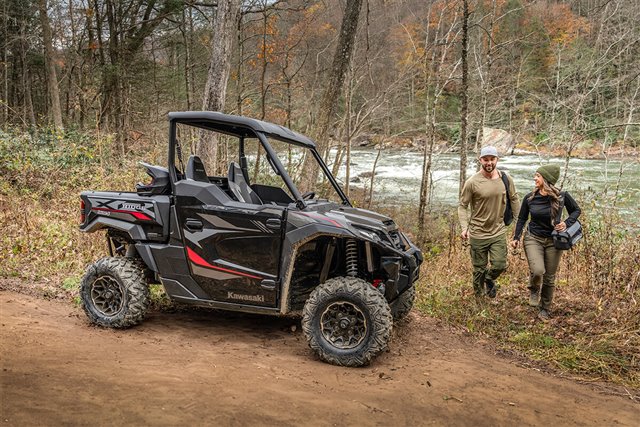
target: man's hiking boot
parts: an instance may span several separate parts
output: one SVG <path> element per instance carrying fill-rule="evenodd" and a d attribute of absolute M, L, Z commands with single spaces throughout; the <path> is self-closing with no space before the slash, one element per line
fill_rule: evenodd
<path fill-rule="evenodd" d="M 495 298 L 497 293 L 497 287 L 494 281 L 490 279 L 485 279 L 486 293 L 486 295 L 490 298 Z"/>
<path fill-rule="evenodd" d="M 537 292 L 531 291 L 530 294 L 529 302 L 529 306 L 536 307 L 539 305 L 539 299 L 540 301 L 539 295 Z"/>
<path fill-rule="evenodd" d="M 548 311 L 544 309 L 540 309 L 537 316 L 538 318 L 539 319 L 545 322 L 550 320 L 550 315 Z"/>

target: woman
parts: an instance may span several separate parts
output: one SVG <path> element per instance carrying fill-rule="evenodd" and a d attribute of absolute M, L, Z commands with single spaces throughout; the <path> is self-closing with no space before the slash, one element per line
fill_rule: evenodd
<path fill-rule="evenodd" d="M 513 239 L 511 243 L 512 248 L 517 248 L 525 224 L 530 216 L 530 221 L 524 237 L 524 247 L 530 271 L 530 277 L 529 284 L 530 296 L 529 305 L 539 307 L 538 318 L 545 321 L 550 318 L 549 309 L 552 302 L 555 285 L 555 278 L 562 252 L 554 247 L 552 236 L 553 230 L 562 231 L 574 224 L 581 213 L 580 208 L 568 192 L 561 192 L 555 186 L 560 174 L 560 167 L 556 165 L 547 165 L 539 167 L 534 175 L 535 189 L 524 197 L 519 214 Z M 563 202 L 570 216 L 563 221 L 557 222 L 561 217 L 560 209 Z"/>

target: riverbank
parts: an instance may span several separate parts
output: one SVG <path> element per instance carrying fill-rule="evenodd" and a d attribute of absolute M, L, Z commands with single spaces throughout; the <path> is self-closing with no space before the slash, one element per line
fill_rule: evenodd
<path fill-rule="evenodd" d="M 576 144 L 571 150 L 571 158 L 596 160 L 613 159 L 629 159 L 640 161 L 640 145 L 625 144 L 618 142 L 611 144 L 605 144 L 599 140 L 586 140 Z M 557 143 L 535 144 L 524 141 L 517 141 L 514 143 L 497 143 L 496 145 L 503 156 L 510 155 L 535 155 L 543 158 L 556 157 L 561 158 L 567 156 L 567 143 Z M 367 135 L 366 138 L 362 138 L 353 143 L 353 148 L 378 149 L 381 143 L 384 149 L 405 150 L 423 153 L 425 140 L 421 138 L 386 137 L 378 135 Z M 459 148 L 447 141 L 438 141 L 434 147 L 433 152 L 437 154 L 458 154 Z M 469 159 L 475 158 L 475 153 L 470 146 Z"/>

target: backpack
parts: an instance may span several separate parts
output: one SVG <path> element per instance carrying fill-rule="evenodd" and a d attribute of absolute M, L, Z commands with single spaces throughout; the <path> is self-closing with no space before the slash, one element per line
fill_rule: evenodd
<path fill-rule="evenodd" d="M 501 178 L 504 184 L 506 191 L 507 202 L 503 220 L 505 225 L 510 225 L 513 221 L 513 212 L 511 207 L 510 196 L 509 184 L 508 175 L 504 172 L 501 171 Z"/>

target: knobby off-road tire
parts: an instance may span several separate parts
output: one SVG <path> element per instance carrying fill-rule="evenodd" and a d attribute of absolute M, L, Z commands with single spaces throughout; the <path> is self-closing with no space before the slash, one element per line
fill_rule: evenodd
<path fill-rule="evenodd" d="M 142 272 L 143 276 L 144 279 L 147 285 L 157 283 L 157 281 L 155 277 L 155 273 L 147 267 L 146 263 L 140 258 L 128 258 L 135 262 L 135 263 Z"/>
<path fill-rule="evenodd" d="M 80 288 L 80 295 L 84 310 L 91 322 L 101 326 L 115 328 L 126 328 L 139 323 L 143 319 L 150 304 L 150 292 L 143 271 L 134 259 L 122 257 L 106 257 L 97 261 L 88 268 L 82 280 Z"/>
<path fill-rule="evenodd" d="M 409 313 L 412 309 L 416 297 L 416 293 L 415 286 L 411 286 L 411 287 L 401 294 L 396 300 L 391 303 L 391 309 L 392 315 L 394 320 L 401 320 L 405 318 Z"/>
<path fill-rule="evenodd" d="M 303 309 L 302 328 L 309 345 L 323 361 L 336 365 L 354 367 L 366 365 L 376 356 L 386 349 L 390 339 L 393 320 L 390 307 L 382 294 L 362 279 L 350 277 L 338 277 L 326 281 L 312 292 Z"/>

